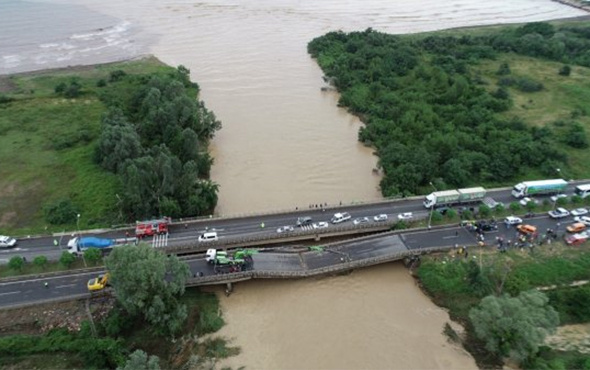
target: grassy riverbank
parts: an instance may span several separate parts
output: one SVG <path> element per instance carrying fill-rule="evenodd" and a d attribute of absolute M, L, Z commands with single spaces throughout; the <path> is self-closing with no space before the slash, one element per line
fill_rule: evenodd
<path fill-rule="evenodd" d="M 590 324 L 590 314 L 588 303 L 590 299 L 590 285 L 571 285 L 576 282 L 590 280 L 590 251 L 587 246 L 579 247 L 569 247 L 559 244 L 539 246 L 532 250 L 512 250 L 504 254 L 497 252 L 494 247 L 471 248 L 467 257 L 454 251 L 448 254 L 425 257 L 416 272 L 424 291 L 439 305 L 448 309 L 452 318 L 462 323 L 466 329 L 466 333 L 460 340 L 465 348 L 474 356 L 480 368 L 501 367 L 502 359 L 485 350 L 483 342 L 475 336 L 468 314 L 470 309 L 477 305 L 486 294 L 508 294 L 515 296 L 524 291 L 536 288 L 542 288 L 549 298 L 549 302 L 559 313 L 560 325 Z M 537 359 L 529 368 L 559 369 L 564 368 L 589 369 L 590 365 L 586 354 L 590 347 L 583 344 L 576 348 L 572 346 L 567 350 L 555 343 L 568 343 L 567 333 L 559 333 L 552 343 L 542 347 Z M 460 338 L 448 327 L 445 331 L 452 338 Z M 475 279 L 474 270 L 481 271 L 481 278 Z M 490 284 L 482 288 L 482 280 Z"/>
<path fill-rule="evenodd" d="M 2 234 L 27 234 L 43 231 L 75 230 L 76 224 L 52 226 L 45 221 L 42 206 L 70 196 L 75 201 L 80 218 L 79 228 L 91 228 L 97 225 L 109 225 L 116 215 L 115 203 L 118 186 L 116 176 L 101 169 L 93 160 L 94 142 L 100 133 L 100 119 L 106 108 L 99 98 L 101 89 L 99 81 L 108 81 L 111 73 L 122 69 L 128 74 L 164 73 L 174 69 L 153 58 L 146 58 L 141 60 L 27 73 L 0 77 L 0 190 L 0 230 Z M 62 83 L 69 84 L 75 80 L 80 86 L 80 95 L 74 99 L 55 94 L 55 87 Z"/>

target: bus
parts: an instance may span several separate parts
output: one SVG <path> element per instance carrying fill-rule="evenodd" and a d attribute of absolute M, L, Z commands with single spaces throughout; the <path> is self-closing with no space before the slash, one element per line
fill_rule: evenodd
<path fill-rule="evenodd" d="M 590 184 L 582 184 L 584 185 L 580 185 L 576 186 L 574 193 L 578 196 L 582 198 L 584 198 L 590 195 Z"/>

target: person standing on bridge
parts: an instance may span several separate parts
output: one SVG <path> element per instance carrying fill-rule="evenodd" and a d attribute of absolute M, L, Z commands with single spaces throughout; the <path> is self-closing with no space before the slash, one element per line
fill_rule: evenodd
<path fill-rule="evenodd" d="M 264 222 L 261 222 L 260 227 L 263 229 L 265 226 Z"/>

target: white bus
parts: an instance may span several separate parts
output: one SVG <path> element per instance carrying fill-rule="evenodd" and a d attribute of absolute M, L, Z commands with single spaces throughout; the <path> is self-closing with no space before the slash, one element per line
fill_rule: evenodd
<path fill-rule="evenodd" d="M 584 197 L 590 196 L 590 184 L 582 184 L 584 185 L 580 185 L 576 186 L 575 191 L 574 190 L 575 195 L 579 196 L 582 198 L 586 198 Z"/>

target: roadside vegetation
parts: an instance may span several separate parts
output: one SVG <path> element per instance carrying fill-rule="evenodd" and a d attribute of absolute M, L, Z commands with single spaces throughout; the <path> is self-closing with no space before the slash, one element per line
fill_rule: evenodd
<path fill-rule="evenodd" d="M 590 60 L 586 52 L 590 46 L 590 24 L 586 22 L 569 22 L 561 24 L 532 23 L 521 26 L 494 27 L 400 36 L 385 34 L 369 29 L 363 32 L 331 32 L 310 42 L 307 49 L 323 70 L 327 80 L 341 92 L 339 103 L 361 118 L 366 125 L 358 132 L 360 141 L 375 148 L 384 174 L 380 188 L 384 196 L 397 196 L 430 192 L 432 182 L 438 190 L 476 185 L 491 186 L 513 184 L 524 179 L 565 177 L 570 178 L 588 178 L 590 173 L 588 130 L 590 119 L 586 102 L 590 96 Z"/>
<path fill-rule="evenodd" d="M 152 58 L 143 60 L 0 77 L 0 216 L 0 233 L 23 235 L 42 232 L 57 232 L 66 229 L 103 227 L 161 215 L 176 217 L 211 213 L 217 203 L 217 185 L 208 180 L 212 159 L 207 152 L 208 142 L 222 125 L 198 98 L 199 86 L 189 81 L 189 72 L 185 67 L 171 68 Z"/>
<path fill-rule="evenodd" d="M 480 368 L 498 367 L 508 360 L 515 362 L 525 369 L 590 369 L 590 362 L 586 353 L 590 348 L 581 348 L 566 350 L 550 345 L 547 340 L 559 325 L 590 324 L 590 285 L 583 282 L 590 280 L 590 253 L 586 247 L 568 247 L 560 243 L 538 246 L 533 249 L 513 249 L 505 253 L 498 253 L 493 246 L 478 248 L 468 248 L 467 254 L 458 249 L 444 255 L 424 257 L 416 273 L 423 288 L 438 305 L 448 308 L 452 318 L 462 323 L 466 329 L 465 335 L 459 340 L 474 356 Z M 458 338 L 457 334 L 448 329 L 450 338 Z"/>
<path fill-rule="evenodd" d="M 212 368 L 217 360 L 240 353 L 238 348 L 230 347 L 225 339 L 212 335 L 224 325 L 215 294 L 202 292 L 197 289 L 190 289 L 185 292 L 185 283 L 190 274 L 188 266 L 175 256 L 169 256 L 148 246 L 140 245 L 115 250 L 105 261 L 109 269 L 110 279 L 116 299 L 107 316 L 102 319 L 82 322 L 77 331 L 64 328 L 53 329 L 39 335 L 20 335 L 0 336 L 0 366 L 10 366 L 14 369 L 26 369 L 51 364 L 53 368 L 165 369 Z M 100 295 L 101 299 L 109 300 L 109 295 Z"/>

